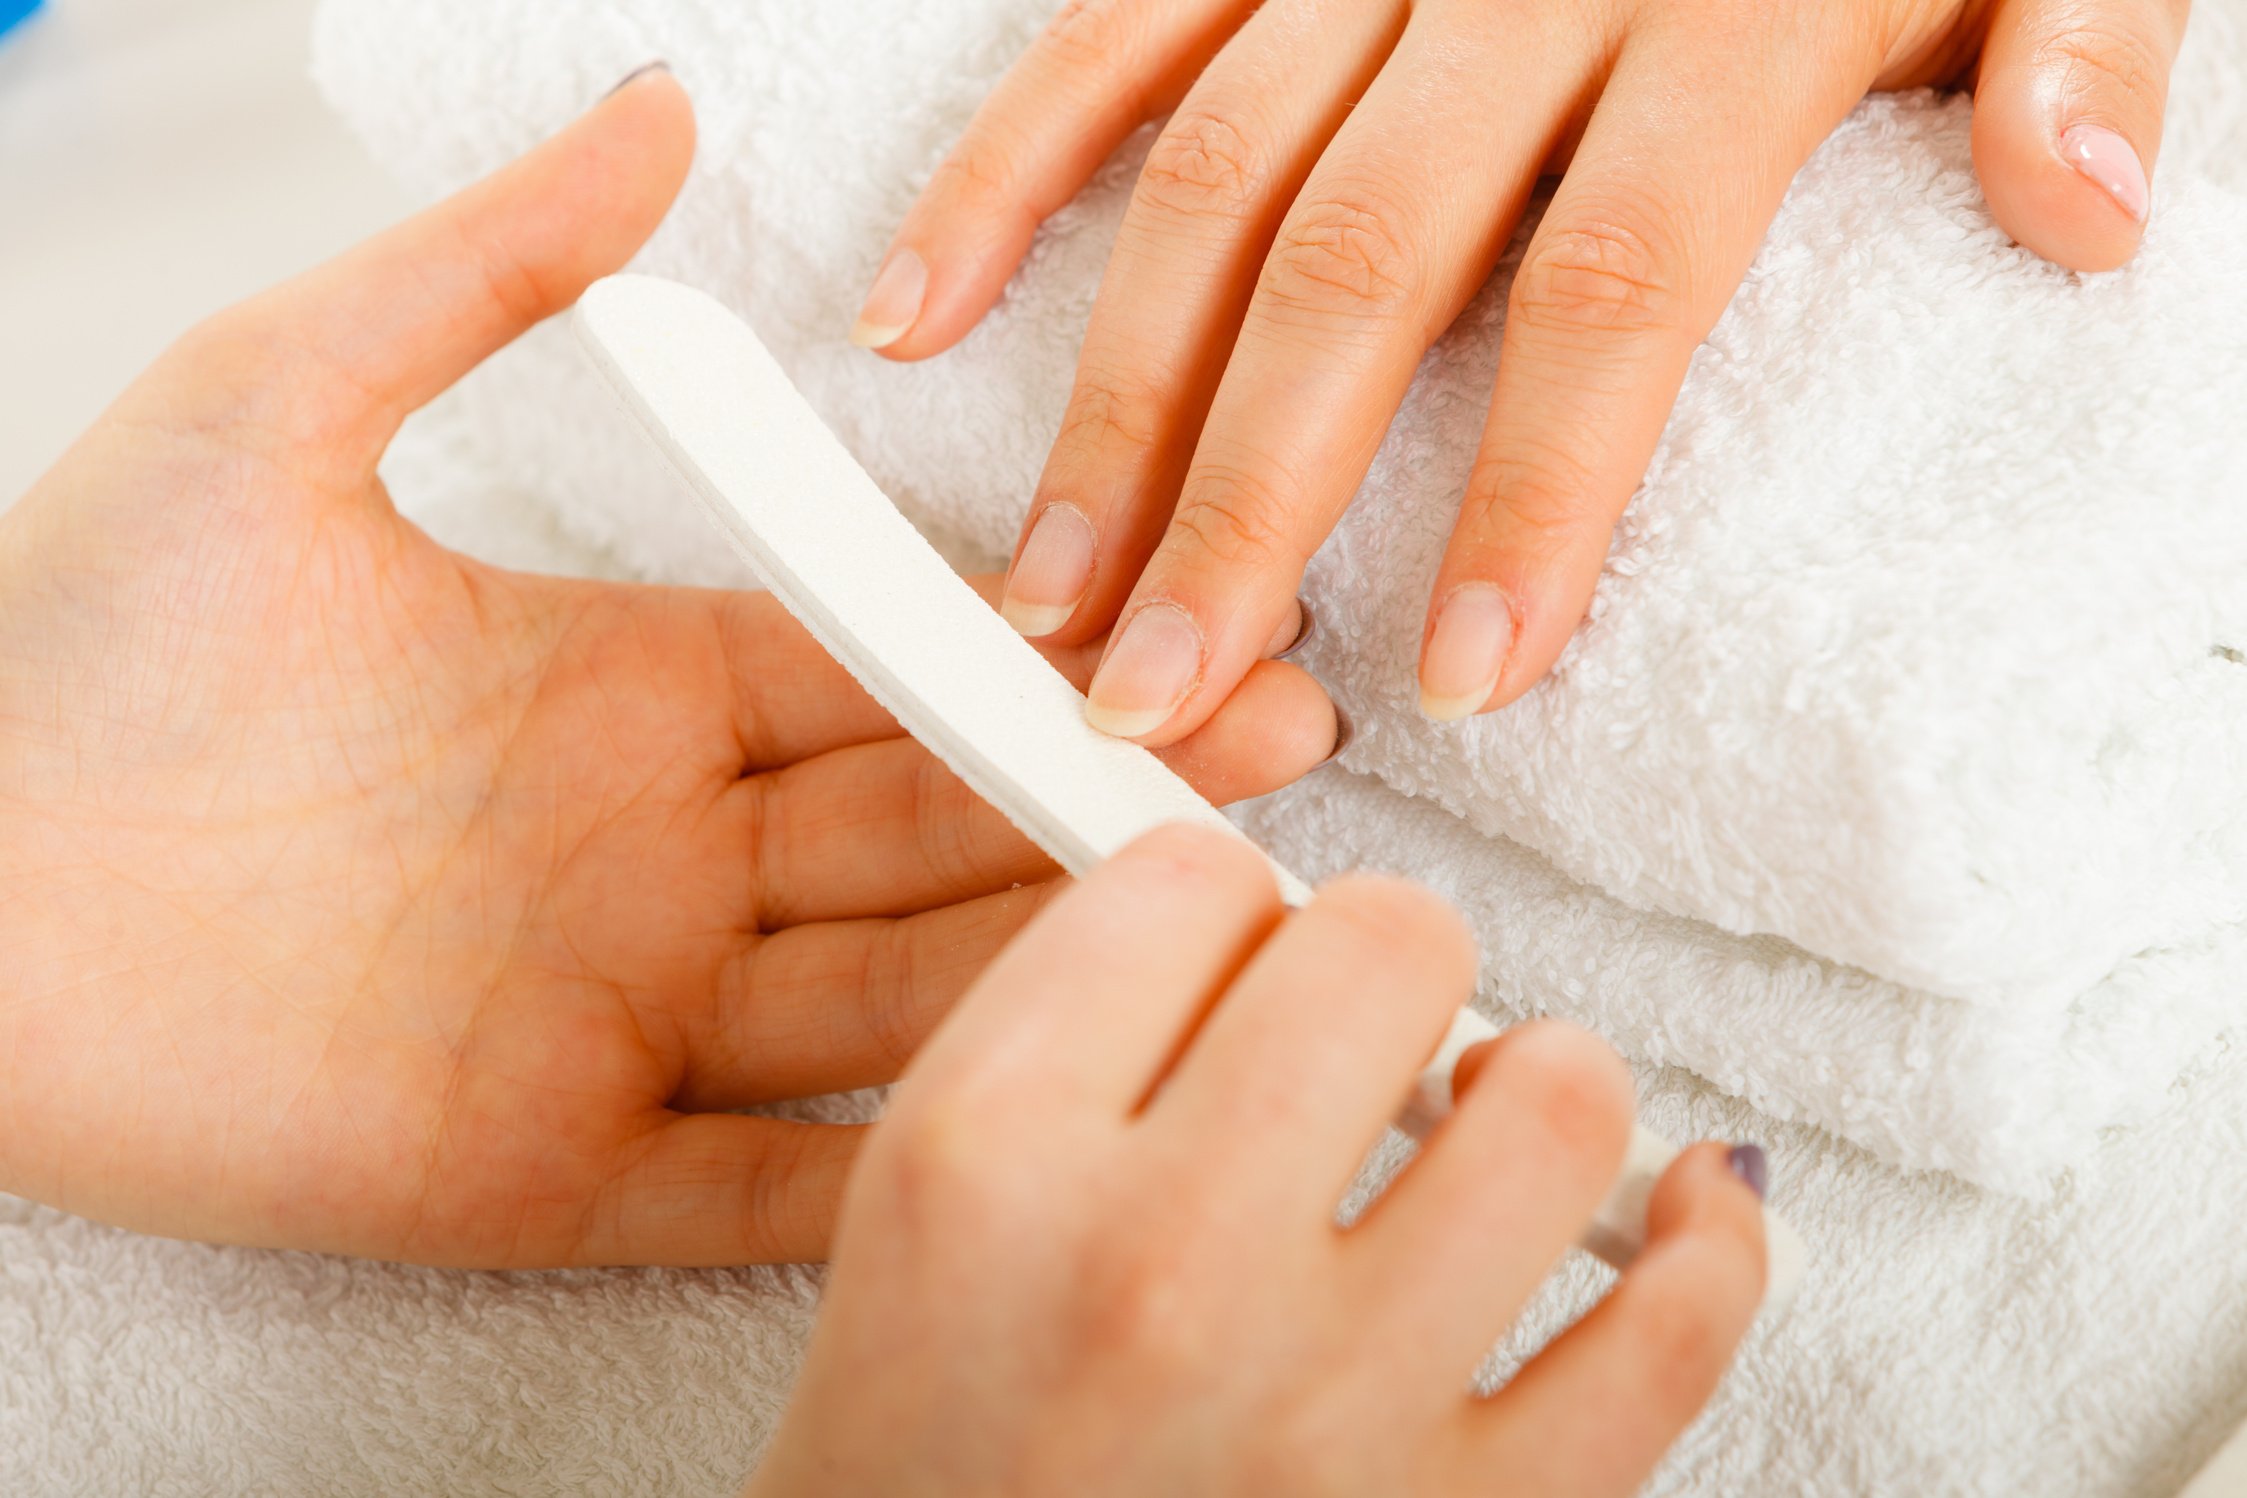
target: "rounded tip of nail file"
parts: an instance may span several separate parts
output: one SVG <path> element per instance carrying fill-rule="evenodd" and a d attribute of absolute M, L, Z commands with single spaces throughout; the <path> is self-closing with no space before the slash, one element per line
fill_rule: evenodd
<path fill-rule="evenodd" d="M 1067 870 L 1081 874 L 1145 831 L 1182 820 L 1241 836 L 1220 812 L 1143 747 L 1100 733 L 1085 721 L 1083 697 L 941 560 L 829 430 L 747 326 L 716 300 L 694 289 L 656 278 L 626 274 L 598 282 L 581 298 L 574 325 L 594 364 L 763 583 L 900 723 Z M 1642 1128 L 1583 1246 L 1620 1268 L 1644 1243 L 1646 1198 L 1676 1148 Z M 1497 1031 L 1487 1020 L 1463 1009 L 1424 1073 L 1398 1126 L 1421 1138 L 1451 1109 L 1451 1070 L 1462 1050 Z M 1767 1209 L 1767 1310 L 1791 1300 L 1804 1261 L 1799 1238 Z M 1275 876 L 1290 904 L 1308 899 L 1308 886 L 1275 863 Z"/>

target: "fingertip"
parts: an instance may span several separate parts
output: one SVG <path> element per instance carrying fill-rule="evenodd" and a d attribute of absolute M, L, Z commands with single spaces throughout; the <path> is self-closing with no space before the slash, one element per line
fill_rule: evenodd
<path fill-rule="evenodd" d="M 1241 684 L 1200 729 L 1160 753 L 1170 766 L 1212 801 L 1223 804 L 1276 791 L 1332 759 L 1343 741 L 1342 717 L 1323 687 L 1302 668 L 1276 661 L 1261 661 L 1252 666 Z"/>
<path fill-rule="evenodd" d="M 1181 708 L 1202 684 L 1207 649 L 1200 624 L 1186 608 L 1165 598 L 1140 605 L 1125 618 L 1095 673 L 1087 695 L 1086 718 L 1098 731 L 1158 748 L 1185 736 L 1197 724 L 1177 722 Z"/>
<path fill-rule="evenodd" d="M 1695 1235 L 1722 1241 L 1726 1259 L 1737 1267 L 1739 1296 L 1751 1307 L 1761 1300 L 1767 1269 L 1763 1193 L 1768 1184 L 1769 1161 L 1760 1145 L 1702 1142 L 1682 1151 L 1657 1182 L 1647 1204 L 1648 1245 Z"/>
<path fill-rule="evenodd" d="M 928 289 L 929 273 L 926 259 L 910 246 L 900 245 L 890 251 L 876 274 L 848 337 L 853 346 L 886 354 L 908 336 L 921 316 Z"/>
<path fill-rule="evenodd" d="M 683 184 L 695 154 L 698 128 L 691 95 L 666 61 L 656 59 L 626 74 L 587 114 L 588 121 L 597 121 L 596 136 L 625 196 L 636 201 L 626 205 L 626 218 L 639 217 L 652 202 L 657 217 L 667 210 Z M 640 228 L 642 238 L 653 227 Z"/>
<path fill-rule="evenodd" d="M 1515 606 L 1503 590 L 1487 582 L 1465 582 L 1452 587 L 1434 607 L 1423 646 L 1419 671 L 1419 704 L 1423 714 L 1436 722 L 1460 721 L 1481 711 L 1498 685 L 1516 641 Z"/>
<path fill-rule="evenodd" d="M 2029 111 L 2009 97 L 1987 93 L 1977 104 L 1973 135 L 1974 159 L 1992 217 L 2011 238 L 2044 259 L 2080 272 L 2093 273 L 2118 269 L 2136 255 L 2151 208 L 2150 184 L 2139 152 L 2119 130 L 2091 121 L 2079 121 L 2055 133 L 2040 111 Z"/>
<path fill-rule="evenodd" d="M 983 191 L 964 197 L 940 180 L 909 214 L 869 284 L 848 335 L 851 343 L 892 362 L 911 363 L 934 357 L 959 343 L 996 305 L 1012 275 L 1029 251 L 1038 220 Z"/>

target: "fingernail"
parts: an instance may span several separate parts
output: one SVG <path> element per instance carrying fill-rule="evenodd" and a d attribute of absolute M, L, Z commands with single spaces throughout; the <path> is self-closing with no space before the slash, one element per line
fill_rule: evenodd
<path fill-rule="evenodd" d="M 1333 708 L 1336 726 L 1336 736 L 1329 755 L 1312 768 L 1319 769 L 1335 763 L 1354 739 L 1354 726 L 1351 719 L 1337 703 Z"/>
<path fill-rule="evenodd" d="M 1505 596 L 1494 586 L 1473 584 L 1457 587 L 1441 606 L 1421 664 L 1421 712 L 1435 721 L 1456 721 L 1476 713 L 1488 699 L 1503 668 L 1513 636 L 1512 614 Z"/>
<path fill-rule="evenodd" d="M 2143 163 L 2126 138 L 2110 128 L 2081 122 L 2069 128 L 2059 139 L 2060 154 L 2073 168 L 2108 194 L 2133 220 L 2142 224 L 2147 219 L 2150 203 L 2150 191 Z"/>
<path fill-rule="evenodd" d="M 892 252 L 877 275 L 850 335 L 850 342 L 864 349 L 882 349 L 904 335 L 918 318 L 927 287 L 928 269 L 921 257 L 912 249 L 900 248 Z"/>
<path fill-rule="evenodd" d="M 1050 635 L 1068 622 L 1089 586 L 1093 570 L 1096 536 L 1088 519 L 1071 505 L 1057 503 L 1046 506 L 1034 524 L 1009 577 L 1000 607 L 1001 616 L 1021 634 L 1032 639 Z"/>
<path fill-rule="evenodd" d="M 1727 1164 L 1732 1173 L 1750 1188 L 1760 1200 L 1765 1196 L 1768 1176 L 1768 1163 L 1765 1151 L 1756 1144 L 1741 1144 L 1731 1147 L 1727 1157 Z"/>
<path fill-rule="evenodd" d="M 1316 629 L 1316 615 L 1308 600 L 1298 597 L 1297 602 L 1299 613 L 1298 628 L 1290 643 L 1273 655 L 1274 660 L 1285 660 L 1297 653 L 1310 641 Z"/>
<path fill-rule="evenodd" d="M 1137 738 L 1154 731 L 1169 719 L 1194 685 L 1201 667 L 1202 634 L 1191 617 L 1175 604 L 1157 603 L 1144 606 L 1133 615 L 1094 677 L 1087 705 L 1086 718 L 1095 727 L 1116 737 Z"/>
<path fill-rule="evenodd" d="M 651 75 L 670 72 L 670 66 L 666 61 L 658 59 L 644 64 L 630 72 L 621 79 L 603 96 L 604 100 L 613 96 L 632 84 Z"/>

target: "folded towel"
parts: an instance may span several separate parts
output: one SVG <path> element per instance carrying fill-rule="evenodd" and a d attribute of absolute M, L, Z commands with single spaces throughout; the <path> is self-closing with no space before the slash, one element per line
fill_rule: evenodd
<path fill-rule="evenodd" d="M 1543 1012 L 1597 1029 L 1630 1057 L 1686 1067 L 1775 1117 L 1819 1124 L 1898 1165 L 1945 1170 L 1991 1188 L 2032 1196 L 2093 1147 L 2102 1130 L 2140 1119 L 2165 1104 L 2168 1088 L 2237 1014 L 2247 935 L 2232 927 L 2221 941 L 2134 957 L 2060 1017 L 1981 1010 L 1834 967 L 1772 938 L 1740 938 L 1682 918 L 1647 914 L 1568 878 L 1524 846 L 1484 836 L 1428 800 L 1410 798 L 1370 777 L 1330 771 L 1244 809 L 1243 829 L 1306 879 L 1367 867 L 1420 879 L 1459 905 L 1481 936 L 1484 959 L 1483 1007 L 1501 1021 Z"/>
<path fill-rule="evenodd" d="M 0 1471 L 11 1494 L 327 1492 L 414 1495 L 733 1493 L 771 1435 L 802 1356 L 821 1276 L 791 1269 L 470 1274 L 150 1240 L 0 1197 Z M 1804 1494 L 2068 1494 L 2072 1498 L 2169 1498 L 2247 1412 L 2247 1266 L 2227 1204 L 2247 1195 L 2247 1054 L 2230 1047 L 2210 1058 L 2140 1127 L 2100 1142 L 2056 1194 L 2038 1203 L 1966 1189 L 1937 1175 L 1906 1176 L 1815 1129 L 1775 1123 L 1683 1072 L 1641 1070 L 1641 1116 L 1675 1138 L 1759 1139 L 1775 1159 L 1773 1198 L 1810 1243 L 1814 1275 L 1783 1320 L 1760 1327 L 1715 1399 L 1652 1478 L 1647 1498 L 1797 1498 Z M 488 479 L 471 456 L 420 443 L 392 471 L 399 500 L 443 540 L 504 564 L 578 573 L 626 570 L 555 532 L 541 497 Z M 1372 859 L 1437 876 L 1460 863 L 1447 840 L 1473 837 L 1457 820 L 1360 777 L 1334 776 L 1293 793 L 1311 805 L 1257 810 L 1320 843 L 1319 797 L 1377 796 L 1410 824 Z M 1501 1377 L 1604 1288 L 1605 1271 L 1578 1258 L 1538 1298 L 1488 1370 Z M 1567 881 L 1546 870 L 1552 924 L 1572 931 Z M 841 1118 L 864 1099 L 805 1110 Z M 1332 813 L 1362 827 L 1361 807 Z"/>
<path fill-rule="evenodd" d="M 1459 729 L 1422 723 L 1408 696 L 1424 588 L 1474 445 L 1503 307 L 1504 272 L 1431 356 L 1359 502 L 1311 571 L 1324 631 L 1311 656 L 1360 725 L 1348 763 L 1533 850 L 1447 832 L 1459 869 L 1516 866 L 1601 913 L 1571 924 L 1602 939 L 1522 961 L 1514 880 L 1452 881 L 1488 907 L 1483 930 L 1506 1001 L 1591 1022 L 1633 1055 L 1683 1063 L 1782 1114 L 1826 1124 L 1887 1158 L 2021 1191 L 2042 1186 L 2102 1128 L 2138 1115 L 2236 1013 L 2247 952 L 2247 673 L 2222 647 L 2247 635 L 2247 427 L 2233 416 L 2247 390 L 2247 278 L 2234 265 L 2247 230 L 2242 0 L 2202 4 L 2181 67 L 2154 231 L 2131 270 L 2080 279 L 2010 248 L 1988 222 L 1968 169 L 1966 104 L 1922 93 L 1868 101 L 1806 169 L 1736 303 L 1703 351 L 1584 628 L 1553 678 L 1512 709 Z M 866 465 L 903 504 L 995 549 L 1009 543 L 1067 394 L 1077 338 L 1134 171 L 1135 147 L 1053 223 L 997 313 L 956 352 L 918 368 L 887 365 L 840 338 L 911 190 L 1050 7 L 1037 0 L 986 0 L 968 12 L 878 0 L 813 8 L 736 0 L 625 0 L 563 26 L 524 1 L 327 0 L 316 35 L 322 83 L 381 158 L 431 192 L 496 166 L 647 56 L 669 57 L 698 98 L 704 142 L 694 179 L 639 266 L 705 286 L 741 309 Z M 537 336 L 475 378 L 418 439 L 544 497 L 562 525 L 651 575 L 738 580 L 659 465 L 615 416 L 567 341 Z M 1363 802 L 1364 826 L 1329 841 L 1379 857 L 1387 803 Z"/>
<path fill-rule="evenodd" d="M 801 1357 L 820 1282 L 816 1271 L 746 1270 L 469 1274 L 147 1239 L 0 1197 L 0 1480 L 12 1498 L 99 1494 L 379 1493 L 388 1495 L 733 1494 L 770 1436 Z M 2172 1109 L 2098 1151 L 2046 1202 L 1974 1192 L 1937 1176 L 1906 1177 L 1817 1131 L 1771 1122 L 1680 1072 L 1642 1077 L 1641 1115 L 1673 1137 L 1760 1138 L 1778 1165 L 1772 1197 L 1809 1241 L 1814 1274 L 1784 1320 L 1758 1331 L 1716 1397 L 1648 1485 L 1648 1498 L 1798 1498 L 1805 1494 L 1985 1494 L 2168 1498 L 2247 1411 L 2247 1269 L 2229 1204 L 2247 1194 L 2247 1057 L 2234 1052 L 2194 1081 Z M 1605 1271 L 1578 1255 L 1537 1300 L 1490 1370 L 1500 1375 L 1598 1294 Z M 559 566 L 534 515 L 498 527 L 488 499 L 447 493 L 487 537 L 533 545 Z"/>

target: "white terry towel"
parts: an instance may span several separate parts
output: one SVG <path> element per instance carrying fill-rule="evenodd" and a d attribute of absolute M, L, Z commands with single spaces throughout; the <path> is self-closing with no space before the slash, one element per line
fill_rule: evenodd
<path fill-rule="evenodd" d="M 0 1478 L 11 1498 L 307 1492 L 402 1495 L 732 1495 L 771 1435 L 799 1363 L 822 1276 L 814 1269 L 473 1274 L 150 1240 L 0 1197 Z M 2247 1053 L 2224 1047 L 2144 1126 L 2101 1141 L 2056 1193 L 2035 1203 L 1896 1171 L 1817 1130 L 1773 1122 L 1683 1072 L 1641 1072 L 1641 1116 L 1673 1138 L 1760 1138 L 1778 1162 L 1772 1196 L 1810 1245 L 1812 1278 L 1782 1320 L 1761 1324 L 1713 1402 L 1651 1479 L 1646 1498 L 1774 1498 L 1901 1494 L 2169 1498 L 2247 1412 L 2247 1268 L 2230 1205 L 2247 1196 Z M 614 574 L 615 564 L 556 533 L 540 498 L 490 486 L 473 468 L 425 446 L 394 474 L 400 499 L 446 541 L 507 566 Z M 1598 1265 L 1575 1256 L 1498 1353 L 1494 1377 L 1577 1315 L 1606 1279 Z M 1416 810 L 1435 838 L 1473 836 L 1452 817 L 1360 778 L 1330 780 Z M 858 1116 L 856 1097 L 814 1105 L 813 1116 Z M 1284 818 L 1317 837 L 1316 813 Z M 1413 855 L 1412 827 L 1389 852 Z"/>
<path fill-rule="evenodd" d="M 1311 574 L 1325 633 L 1313 656 L 1361 727 L 1349 761 L 1612 893 L 1613 939 L 1514 974 L 1513 1003 L 1575 1014 L 1640 1056 L 1681 1062 L 1785 1115 L 1823 1123 L 1895 1160 L 2032 1190 L 2113 1122 L 2141 1113 L 2233 1014 L 2247 955 L 2247 670 L 2225 653 L 2247 605 L 2245 277 L 2235 266 L 2247 205 L 2216 169 L 2243 156 L 2240 0 L 2201 6 L 2177 87 L 2154 232 L 2130 271 L 2087 281 L 2034 261 L 1989 226 L 1967 164 L 1965 103 L 1917 95 L 1869 101 L 1807 169 L 1734 307 L 1704 350 L 1585 628 L 1554 678 L 1514 708 L 1460 731 L 1421 723 L 1409 695 L 1423 593 L 1485 408 L 1504 275 L 1433 354 L 1358 504 Z M 740 308 L 887 489 L 988 547 L 1008 544 L 1059 416 L 1083 319 L 1133 172 L 1129 152 L 1045 236 L 999 312 L 959 350 L 920 368 L 895 368 L 842 345 L 842 332 L 912 189 L 1050 7 L 1035 0 L 984 0 L 969 12 L 874 0 L 807 8 L 774 0 L 630 0 L 568 17 L 518 1 L 328 0 L 318 34 L 322 82 L 381 157 L 423 188 L 450 187 L 521 149 L 639 60 L 668 57 L 698 97 L 705 145 L 686 197 L 639 267 L 699 283 Z M 651 506 L 669 480 L 618 422 L 566 343 L 541 338 L 496 364 L 457 401 L 447 449 L 550 497 L 563 524 L 647 571 L 731 579 L 687 509 Z M 1391 812 L 1364 800 L 1364 843 Z"/>

